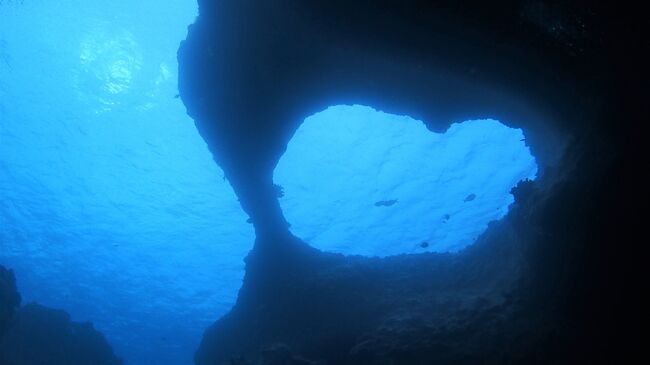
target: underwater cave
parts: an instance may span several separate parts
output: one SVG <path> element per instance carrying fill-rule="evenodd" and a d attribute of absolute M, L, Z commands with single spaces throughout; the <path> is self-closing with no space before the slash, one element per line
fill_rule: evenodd
<path fill-rule="evenodd" d="M 601 5 L 579 6 L 527 0 L 479 4 L 449 1 L 237 1 L 181 0 L 128 2 L 0 0 L 0 365 L 367 365 L 624 363 L 628 317 L 636 316 L 618 296 L 636 266 L 612 246 L 628 240 L 626 225 L 638 216 L 626 164 L 636 160 L 627 153 L 638 115 L 634 97 L 639 79 L 633 67 L 614 56 L 638 48 L 637 34 L 618 12 Z"/>

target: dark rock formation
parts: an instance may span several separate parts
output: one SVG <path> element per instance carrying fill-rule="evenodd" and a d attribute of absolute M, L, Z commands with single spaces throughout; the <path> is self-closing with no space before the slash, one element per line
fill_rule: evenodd
<path fill-rule="evenodd" d="M 521 248 L 512 227 L 502 223 L 493 225 L 486 239 L 500 243 L 490 245 L 480 244 L 460 255 L 444 254 L 404 255 L 385 259 L 354 257 L 318 253 L 299 248 L 283 252 L 264 252 L 261 243 L 248 259 L 246 280 L 237 305 L 232 312 L 207 331 L 197 357 L 198 364 L 219 364 L 235 356 L 243 356 L 255 361 L 263 357 L 267 348 L 281 344 L 305 359 L 328 364 L 414 364 L 457 359 L 476 360 L 493 352 L 505 351 L 504 344 L 529 329 L 523 324 L 539 323 L 541 318 L 518 318 L 521 323 L 514 323 L 511 315 L 516 309 L 513 285 L 518 276 L 507 276 L 523 269 L 519 262 Z M 495 325 L 510 329 L 497 338 L 493 333 Z"/>
<path fill-rule="evenodd" d="M 82 323 L 72 322 L 68 314 L 64 311 L 51 309 L 35 304 L 29 304 L 16 310 L 20 300 L 15 285 L 15 279 L 12 272 L 0 266 L 0 325 L 4 332 L 0 330 L 0 364 L 5 365 L 121 365 L 122 361 L 116 357 L 103 335 L 94 329 L 91 323 Z"/>
<path fill-rule="evenodd" d="M 12 271 L 0 266 L 0 340 L 8 327 L 16 309 L 20 304 L 21 298 L 17 291 L 15 277 Z"/>
<path fill-rule="evenodd" d="M 180 95 L 255 226 L 257 235 L 255 250 L 248 256 L 246 278 L 235 308 L 207 331 L 195 358 L 198 365 L 253 363 L 395 364 L 518 363 L 623 363 L 633 352 L 632 320 L 637 314 L 621 295 L 637 292 L 634 256 L 615 246 L 630 243 L 640 206 L 634 192 L 639 190 L 630 168 L 643 156 L 634 149 L 643 104 L 638 103 L 648 79 L 644 78 L 639 25 L 635 10 L 595 5 L 576 6 L 534 1 L 496 1 L 469 5 L 456 1 L 291 1 L 203 1 L 199 1 L 200 15 L 180 49 Z M 522 128 L 541 169 L 537 181 L 521 183 L 513 192 L 517 202 L 505 219 L 492 225 L 473 247 L 459 254 L 403 256 L 380 259 L 342 256 L 317 252 L 289 235 L 272 182 L 272 171 L 297 126 L 306 116 L 338 103 L 369 105 L 391 113 L 406 114 L 424 121 L 431 130 L 442 131 L 455 121 L 492 116 L 512 127 Z"/>

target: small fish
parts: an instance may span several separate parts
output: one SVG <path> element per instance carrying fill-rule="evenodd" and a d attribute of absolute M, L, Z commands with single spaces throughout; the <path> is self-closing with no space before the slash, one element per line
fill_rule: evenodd
<path fill-rule="evenodd" d="M 449 214 L 445 214 L 443 217 L 443 223 L 445 223 L 450 219 L 450 215 Z"/>
<path fill-rule="evenodd" d="M 175 94 L 174 97 L 175 98 L 177 99 L 180 98 L 180 94 Z"/>
<path fill-rule="evenodd" d="M 422 248 L 426 248 L 429 247 L 429 243 L 425 241 L 421 242 L 419 246 Z"/>
<path fill-rule="evenodd" d="M 373 205 L 377 207 L 382 206 L 391 206 L 395 204 L 399 200 L 395 199 L 393 200 L 384 200 L 373 203 L 375 204 Z"/>
<path fill-rule="evenodd" d="M 469 194 L 464 200 L 464 202 L 468 202 L 474 200 L 476 197 L 476 195 L 472 193 L 473 194 Z"/>
<path fill-rule="evenodd" d="M 253 222 L 252 218 L 248 218 L 246 221 L 247 223 L 252 224 Z"/>

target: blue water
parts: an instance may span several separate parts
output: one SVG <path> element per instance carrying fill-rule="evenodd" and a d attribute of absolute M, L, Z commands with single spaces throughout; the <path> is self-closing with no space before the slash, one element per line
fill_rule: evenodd
<path fill-rule="evenodd" d="M 284 195 L 279 201 L 294 234 L 321 249 L 349 254 L 381 256 L 421 252 L 456 252 L 469 245 L 484 231 L 489 222 L 503 217 L 514 199 L 508 191 L 522 179 L 535 179 L 538 165 L 525 144 L 522 130 L 509 128 L 494 119 L 476 120 L 453 125 L 443 134 L 431 133 L 422 122 L 407 117 L 386 114 L 366 106 L 334 106 L 307 119 L 295 134 L 275 171 L 274 182 L 283 187 Z"/>
<path fill-rule="evenodd" d="M 190 364 L 203 330 L 232 306 L 243 276 L 243 258 L 254 242 L 254 232 L 224 176 L 213 160 L 178 97 L 176 51 L 198 9 L 192 0 L 156 1 L 65 1 L 26 1 L 22 4 L 4 4 L 0 9 L 0 263 L 15 270 L 24 302 L 34 301 L 69 311 L 75 320 L 90 320 L 106 335 L 118 354 L 130 364 Z"/>
<path fill-rule="evenodd" d="M 3 2 L 0 6 L 0 264 L 14 269 L 23 299 L 68 311 L 76 321 L 91 321 L 104 333 L 118 355 L 133 365 L 189 365 L 204 329 L 233 305 L 243 276 L 243 258 L 253 245 L 254 233 L 233 192 L 178 99 L 176 51 L 197 11 L 196 2 L 188 0 L 91 1 L 87 0 Z M 456 251 L 472 242 L 490 220 L 501 218 L 512 199 L 507 191 L 520 179 L 535 176 L 536 168 L 519 130 L 507 129 L 492 119 L 454 125 L 443 137 L 427 131 L 420 121 L 379 113 L 367 107 L 340 106 L 308 118 L 292 140 L 275 173 L 275 182 L 285 188 L 281 203 L 293 232 L 318 248 L 346 253 L 376 255 L 433 251 Z M 390 206 L 374 206 L 376 202 L 398 200 Z M 428 247 L 418 245 L 426 239 Z"/>

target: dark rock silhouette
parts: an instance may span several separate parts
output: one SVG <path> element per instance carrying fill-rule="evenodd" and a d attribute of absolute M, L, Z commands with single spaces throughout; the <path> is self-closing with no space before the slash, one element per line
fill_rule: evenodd
<path fill-rule="evenodd" d="M 297 358 L 324 364 L 504 364 L 623 363 L 632 358 L 635 338 L 617 335 L 630 332 L 637 315 L 620 297 L 640 275 L 624 250 L 614 251 L 611 245 L 634 242 L 632 224 L 640 219 L 638 203 L 620 196 L 641 190 L 630 171 L 639 159 L 637 138 L 643 86 L 641 46 L 635 10 L 596 4 L 580 6 L 516 0 L 466 4 L 458 1 L 290 1 L 199 1 L 200 15 L 179 50 L 181 98 L 256 228 L 257 241 L 246 262 L 246 277 L 235 308 L 207 330 L 195 357 L 198 365 L 265 362 L 264 348 L 283 343 L 277 352 L 286 364 Z M 458 254 L 397 256 L 383 259 L 344 256 L 317 252 L 290 234 L 279 206 L 271 172 L 299 124 L 306 117 L 333 104 L 366 104 L 393 114 L 406 114 L 423 121 L 431 131 L 444 131 L 452 122 L 489 117 L 524 130 L 526 143 L 536 157 L 540 171 L 537 181 L 521 183 L 513 191 L 516 202 L 504 220 L 492 224 L 475 245 Z"/>
<path fill-rule="evenodd" d="M 91 323 L 79 323 L 71 321 L 69 316 L 65 311 L 51 309 L 32 303 L 16 309 L 21 299 L 15 289 L 15 279 L 12 272 L 0 266 L 0 312 L 5 331 L 0 331 L 0 364 L 5 365 L 122 365 L 122 361 L 116 357 L 103 335 L 94 329 Z"/>
<path fill-rule="evenodd" d="M 15 277 L 13 271 L 7 269 L 0 265 L 0 339 L 1 339 L 5 331 L 10 324 L 10 321 L 14 314 L 16 309 L 20 304 L 21 298 L 17 291 Z"/>

